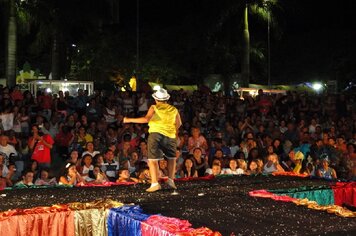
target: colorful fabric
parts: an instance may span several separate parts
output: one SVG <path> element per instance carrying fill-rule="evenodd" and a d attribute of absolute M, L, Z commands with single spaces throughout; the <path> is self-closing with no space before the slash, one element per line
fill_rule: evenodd
<path fill-rule="evenodd" d="M 303 186 L 303 187 L 288 189 L 284 189 L 270 190 L 268 191 L 279 195 L 285 195 L 298 199 L 303 199 L 305 198 L 311 201 L 315 201 L 320 205 L 333 205 L 334 203 L 334 194 L 331 188 L 327 186 L 317 186 L 309 187 Z"/>
<path fill-rule="evenodd" d="M 344 204 L 347 204 L 356 207 L 356 182 L 344 183 L 337 182 L 336 184 L 332 186 L 333 192 L 334 194 L 335 204 L 341 206 Z"/>

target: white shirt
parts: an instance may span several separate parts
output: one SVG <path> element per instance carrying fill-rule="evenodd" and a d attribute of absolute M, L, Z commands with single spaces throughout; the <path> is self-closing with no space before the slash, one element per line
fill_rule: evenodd
<path fill-rule="evenodd" d="M 9 163 L 9 158 L 11 153 L 14 153 L 15 156 L 19 155 L 18 154 L 16 150 L 13 145 L 8 144 L 5 146 L 1 146 L 0 144 L 0 153 L 6 154 L 5 155 L 5 163 L 3 164 L 8 165 Z"/>

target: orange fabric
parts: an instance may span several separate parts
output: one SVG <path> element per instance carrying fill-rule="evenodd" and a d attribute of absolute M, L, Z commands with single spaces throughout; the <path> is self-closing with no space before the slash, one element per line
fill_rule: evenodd
<path fill-rule="evenodd" d="M 49 212 L 45 213 L 36 213 L 35 211 L 30 213 L 30 209 L 22 212 L 27 213 L 23 215 L 17 215 L 10 217 L 3 218 L 0 222 L 1 235 L 11 236 L 14 235 L 18 236 L 25 235 L 23 236 L 34 235 L 61 236 L 72 236 L 75 234 L 74 225 L 74 211 Z"/>

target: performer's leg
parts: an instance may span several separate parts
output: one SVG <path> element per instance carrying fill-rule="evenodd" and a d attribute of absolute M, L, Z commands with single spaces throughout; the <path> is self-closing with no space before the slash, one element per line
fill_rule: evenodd
<path fill-rule="evenodd" d="M 176 169 L 176 159 L 168 159 L 168 177 L 172 179 L 172 181 L 175 177 Z"/>
<path fill-rule="evenodd" d="M 148 165 L 151 177 L 151 183 L 158 183 L 158 175 L 159 171 L 158 160 L 150 159 L 148 161 Z"/>

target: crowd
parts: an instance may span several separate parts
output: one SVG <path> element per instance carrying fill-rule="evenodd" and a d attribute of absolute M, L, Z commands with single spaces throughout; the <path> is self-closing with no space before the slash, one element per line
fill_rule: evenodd
<path fill-rule="evenodd" d="M 180 129 L 176 156 L 177 166 L 176 177 L 180 178 L 227 174 L 240 175 L 270 174 L 276 172 L 285 172 L 322 178 L 351 180 L 356 178 L 356 109 L 353 95 L 337 94 L 309 94 L 302 92 L 286 92 L 286 94 L 265 94 L 261 89 L 255 98 L 249 94 L 225 96 L 221 92 L 213 93 L 203 86 L 192 92 L 180 90 L 170 92 L 171 96 L 169 103 L 175 106 L 179 111 L 183 124 Z M 123 124 L 123 117 L 135 117 L 144 115 L 154 102 L 150 92 L 95 91 L 91 95 L 79 88 L 76 94 L 60 91 L 56 95 L 41 90 L 35 95 L 27 91 L 21 91 L 17 86 L 12 89 L 0 86 L 0 188 L 15 186 L 66 184 L 118 182 L 150 183 L 150 176 L 147 161 L 147 148 L 148 126 L 144 124 Z M 167 178 L 167 160 L 159 160 L 160 178 Z"/>

